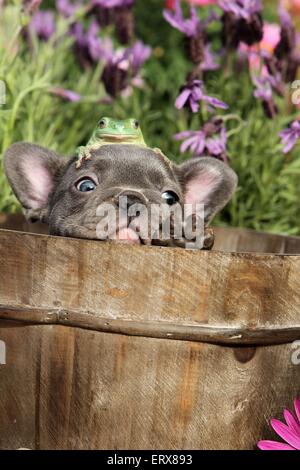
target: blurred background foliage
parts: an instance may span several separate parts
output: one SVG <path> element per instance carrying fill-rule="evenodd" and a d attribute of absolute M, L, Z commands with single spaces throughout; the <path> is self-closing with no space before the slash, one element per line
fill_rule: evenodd
<path fill-rule="evenodd" d="M 54 1 L 42 1 L 41 9 L 55 9 L 56 32 L 45 42 L 32 34 L 29 39 L 26 31 L 29 19 L 22 11 L 22 1 L 7 1 L 1 6 L 0 33 L 0 78 L 6 85 L 6 103 L 0 108 L 0 131 L 1 155 L 12 142 L 23 140 L 39 143 L 67 155 L 73 154 L 77 146 L 86 142 L 100 116 L 107 115 L 118 118 L 135 117 L 140 121 L 146 141 L 153 147 L 159 147 L 172 159 L 179 162 L 191 157 L 189 153 L 181 154 L 179 150 L 180 144 L 173 139 L 175 133 L 189 129 L 199 130 L 207 116 L 201 107 L 199 113 L 192 114 L 186 109 L 178 110 L 173 106 L 192 64 L 185 54 L 183 35 L 167 23 L 163 17 L 164 0 L 136 0 L 134 7 L 136 37 L 152 47 L 152 54 L 142 67 L 143 88 L 134 87 L 130 95 L 108 98 L 101 77 L 104 65 L 101 61 L 86 69 L 81 68 L 73 49 L 74 38 L 68 34 L 70 20 L 57 13 Z M 296 149 L 284 156 L 278 133 L 297 117 L 297 110 L 290 105 L 290 90 L 287 86 L 285 99 L 276 99 L 279 112 L 274 119 L 267 119 L 260 101 L 253 96 L 253 87 L 247 70 L 236 70 L 235 64 L 226 62 L 219 70 L 205 73 L 205 88 L 208 94 L 220 99 L 229 105 L 229 110 L 216 113 L 224 116 L 229 113 L 236 117 L 226 122 L 228 137 L 227 151 L 230 164 L 238 174 L 239 182 L 238 189 L 231 203 L 215 220 L 214 224 L 235 226 L 288 234 L 300 234 L 300 152 Z M 1 168 L 0 173 L 0 211 L 19 211 L 20 207 L 13 195 Z M 264 1 L 263 19 L 270 22 L 278 22 L 277 1 Z M 219 23 L 209 26 L 209 38 L 216 51 L 221 45 Z M 51 92 L 54 86 L 80 94 L 80 100 L 69 100 Z M 115 46 L 119 43 L 112 25 L 101 29 L 100 36 L 111 36 Z M 78 12 L 77 17 L 84 25 L 91 19 Z M 199 14 L 208 14 L 204 9 Z"/>

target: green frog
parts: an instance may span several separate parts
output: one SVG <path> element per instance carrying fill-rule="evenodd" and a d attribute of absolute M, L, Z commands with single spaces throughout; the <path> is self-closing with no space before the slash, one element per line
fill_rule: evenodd
<path fill-rule="evenodd" d="M 132 144 L 144 147 L 148 147 L 145 142 L 143 136 L 139 123 L 136 119 L 117 120 L 107 117 L 102 117 L 99 122 L 87 144 L 87 145 L 78 147 L 76 151 L 78 158 L 76 165 L 76 168 L 80 168 L 84 160 L 91 159 L 91 151 L 99 149 L 101 146 L 115 144 Z"/>

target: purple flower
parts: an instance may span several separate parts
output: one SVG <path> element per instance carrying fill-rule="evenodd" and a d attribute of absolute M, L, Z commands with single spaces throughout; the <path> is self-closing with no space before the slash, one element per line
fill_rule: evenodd
<path fill-rule="evenodd" d="M 243 19 L 249 21 L 254 14 L 261 13 L 262 7 L 261 0 L 218 0 L 218 4 L 221 9 L 226 13 L 230 13 L 238 19 Z"/>
<path fill-rule="evenodd" d="M 214 118 L 203 125 L 203 128 L 197 131 L 184 131 L 179 133 L 174 136 L 175 140 L 184 140 L 180 147 L 181 154 L 185 152 L 189 149 L 195 156 L 200 156 L 207 155 L 215 157 L 227 162 L 228 160 L 226 153 L 226 145 L 227 141 L 226 130 L 221 120 Z"/>
<path fill-rule="evenodd" d="M 78 9 L 82 7 L 82 3 L 80 0 L 75 2 L 74 2 L 70 0 L 56 0 L 56 5 L 57 9 L 61 14 L 62 16 L 67 17 L 65 18 L 70 17 L 74 15 Z"/>
<path fill-rule="evenodd" d="M 122 95 L 127 96 L 132 92 L 132 85 L 139 87 L 143 86 L 143 82 L 139 75 L 140 69 L 144 63 L 149 57 L 151 53 L 151 48 L 142 43 L 142 41 L 137 41 L 133 46 L 127 49 L 123 49 L 116 51 L 112 50 L 107 59 L 106 65 L 104 69 L 102 78 L 107 92 L 114 97 L 121 93 Z"/>
<path fill-rule="evenodd" d="M 297 75 L 298 68 L 300 64 L 300 55 L 298 49 L 299 38 L 290 15 L 286 10 L 280 7 L 279 12 L 281 28 L 280 36 L 280 40 L 275 48 L 274 53 L 275 58 L 277 58 L 277 67 L 281 72 L 283 80 L 288 83 L 294 81 Z"/>
<path fill-rule="evenodd" d="M 102 79 L 106 90 L 112 97 L 116 97 L 118 94 L 123 93 L 127 91 L 129 87 L 129 75 L 128 70 L 130 66 L 128 58 L 126 56 L 126 51 L 112 51 L 109 57 L 106 65 L 103 70 Z"/>
<path fill-rule="evenodd" d="M 127 44 L 131 43 L 133 38 L 134 38 L 135 20 L 133 12 L 133 8 L 134 0 L 93 0 L 92 5 L 98 18 L 101 24 L 105 23 L 110 22 L 114 24 L 119 41 L 123 44 Z"/>
<path fill-rule="evenodd" d="M 112 42 L 109 37 L 104 38 L 100 38 L 98 35 L 100 29 L 96 21 L 92 21 L 86 33 L 84 30 L 82 23 L 76 23 L 72 26 L 71 31 L 75 39 L 75 44 L 76 52 L 78 56 L 80 62 L 84 68 L 91 66 L 95 62 L 101 60 L 105 61 L 109 60 L 113 52 L 113 47 Z"/>
<path fill-rule="evenodd" d="M 125 56 L 129 61 L 133 77 L 137 76 L 140 69 L 148 58 L 150 57 L 151 53 L 151 48 L 143 43 L 143 42 L 139 40 L 134 43 L 132 47 L 128 48 L 125 52 Z"/>
<path fill-rule="evenodd" d="M 218 0 L 218 5 L 223 9 L 224 13 L 222 17 L 222 39 L 227 48 L 236 48 L 240 42 L 244 42 L 250 46 L 260 41 L 263 36 L 263 22 L 261 14 L 262 5 L 260 0 Z"/>
<path fill-rule="evenodd" d="M 120 49 L 115 51 L 111 48 L 107 54 L 105 59 L 108 63 L 116 65 L 124 70 L 128 70 L 130 69 L 132 77 L 135 77 L 146 60 L 150 57 L 151 53 L 151 48 L 139 40 L 135 42 L 132 46 L 126 49 Z"/>
<path fill-rule="evenodd" d="M 33 16 L 29 26 L 31 30 L 35 32 L 35 33 L 40 39 L 47 40 L 54 34 L 55 30 L 55 26 L 54 15 L 52 11 L 48 10 L 42 10 L 44 11 L 38 10 Z"/>
<path fill-rule="evenodd" d="M 189 106 L 192 112 L 196 113 L 199 109 L 199 102 L 202 101 L 214 107 L 223 109 L 227 109 L 228 105 L 221 101 L 216 98 L 205 95 L 204 90 L 203 82 L 200 80 L 194 80 L 182 87 L 181 92 L 177 98 L 175 104 L 175 108 L 180 109 L 185 106 Z"/>
<path fill-rule="evenodd" d="M 49 89 L 50 93 L 51 93 L 56 96 L 60 97 L 68 101 L 72 102 L 76 102 L 80 101 L 81 97 L 79 94 L 71 90 L 66 89 L 59 87 L 53 87 Z"/>
<path fill-rule="evenodd" d="M 291 126 L 283 130 L 279 133 L 280 139 L 281 137 L 281 142 L 284 147 L 283 148 L 283 153 L 287 153 L 292 150 L 292 149 L 300 138 L 300 121 L 296 120 L 292 122 Z"/>
<path fill-rule="evenodd" d="M 255 87 L 254 93 L 253 94 L 257 99 L 261 100 L 267 117 L 272 118 L 278 113 L 278 109 L 274 101 L 273 94 L 274 90 L 278 95 L 282 95 L 283 91 L 283 86 L 280 72 L 273 71 L 274 75 L 270 74 L 266 66 L 264 66 L 260 77 L 252 76 L 252 80 Z"/>
<path fill-rule="evenodd" d="M 134 3 L 135 0 L 92 0 L 92 4 L 96 6 L 100 6 L 104 8 L 109 8 L 107 9 L 118 7 L 131 7 Z"/>
<path fill-rule="evenodd" d="M 271 86 L 269 82 L 263 79 L 258 78 L 257 80 L 256 78 L 256 89 L 255 89 L 253 94 L 257 99 L 261 100 L 263 108 L 267 117 L 270 118 L 274 118 L 278 112 L 278 109 L 273 98 L 273 94 Z"/>
<path fill-rule="evenodd" d="M 219 64 L 215 61 L 216 57 L 213 53 L 212 54 L 210 44 L 206 44 L 204 47 L 204 54 L 203 61 L 199 64 L 199 69 L 205 72 L 206 71 L 211 71 L 216 70 L 219 68 Z"/>
<path fill-rule="evenodd" d="M 288 11 L 280 5 L 279 8 L 279 16 L 281 27 L 286 29 L 293 28 L 294 28 L 293 22 L 291 17 Z"/>
<path fill-rule="evenodd" d="M 202 21 L 198 18 L 196 9 L 192 5 L 190 8 L 190 17 L 185 19 L 181 7 L 180 0 L 174 0 L 174 7 L 163 10 L 163 15 L 167 22 L 180 31 L 187 37 L 185 42 L 186 52 L 193 64 L 197 66 L 197 71 L 215 70 L 217 67 L 209 50 L 209 46 L 207 44 L 207 39 L 206 26 L 214 20 L 219 19 L 215 12 L 211 12 L 206 19 Z"/>
<path fill-rule="evenodd" d="M 264 101 L 268 101 L 273 98 L 272 87 L 270 81 L 267 77 L 260 78 L 258 77 L 253 77 L 252 80 L 256 87 L 253 94 L 256 98 L 261 100 Z"/>
<path fill-rule="evenodd" d="M 111 53 L 112 49 L 112 40 L 108 37 L 100 38 L 98 35 L 100 29 L 96 21 L 93 21 L 90 26 L 86 34 L 85 38 L 86 46 L 92 59 L 95 61 L 102 60 L 107 60 Z"/>
<path fill-rule="evenodd" d="M 296 31 L 291 17 L 287 10 L 280 6 L 279 11 L 280 24 L 281 26 L 280 40 L 276 47 L 274 52 L 276 57 L 279 59 L 283 59 L 289 54 L 290 54 L 297 45 Z"/>
<path fill-rule="evenodd" d="M 197 15 L 196 9 L 193 7 L 191 7 L 190 12 L 190 18 L 184 18 L 183 15 L 180 3 L 180 0 L 175 0 L 175 9 L 174 13 L 169 10 L 164 10 L 163 15 L 165 19 L 169 24 L 183 33 L 189 37 L 195 37 L 199 33 L 199 29 L 202 29 L 202 24 Z"/>

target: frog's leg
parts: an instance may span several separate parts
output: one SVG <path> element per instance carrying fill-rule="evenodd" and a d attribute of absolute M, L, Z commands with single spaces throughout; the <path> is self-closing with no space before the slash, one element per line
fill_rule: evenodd
<path fill-rule="evenodd" d="M 81 146 L 77 148 L 77 152 L 78 158 L 76 165 L 76 168 L 79 169 L 84 161 L 90 159 L 91 159 L 91 157 L 90 148 L 86 146 Z"/>
<path fill-rule="evenodd" d="M 161 156 L 164 156 L 162 157 L 167 158 L 163 153 L 161 149 L 159 148 L 155 148 L 157 147 L 151 149 L 153 150 L 153 151 Z"/>
<path fill-rule="evenodd" d="M 205 227 L 204 229 L 204 233 L 203 248 L 201 249 L 206 250 L 211 250 L 214 244 L 215 238 L 214 232 L 213 228 L 209 227 Z"/>
<path fill-rule="evenodd" d="M 89 146 L 89 150 L 96 150 L 100 148 L 103 144 L 102 142 L 99 142 L 99 140 L 95 141 L 94 143 L 92 142 Z"/>

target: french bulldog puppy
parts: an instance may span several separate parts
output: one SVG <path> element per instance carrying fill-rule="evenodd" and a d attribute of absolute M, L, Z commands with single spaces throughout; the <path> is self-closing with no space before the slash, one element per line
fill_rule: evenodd
<path fill-rule="evenodd" d="M 159 206 L 162 202 L 171 207 L 175 205 L 182 207 L 187 204 L 192 208 L 189 212 L 196 213 L 196 205 L 204 204 L 204 225 L 207 226 L 218 211 L 224 207 L 231 197 L 237 185 L 237 176 L 229 166 L 212 157 L 193 158 L 180 165 L 174 164 L 161 154 L 146 147 L 122 144 L 103 146 L 92 153 L 92 158 L 84 162 L 80 168 L 76 169 L 76 157 L 66 158 L 42 146 L 21 142 L 9 147 L 4 156 L 4 166 L 7 177 L 15 194 L 22 205 L 26 216 L 30 220 L 39 220 L 49 224 L 49 234 L 92 239 L 106 239 L 97 233 L 97 228 L 107 215 L 99 209 L 105 204 L 120 209 L 120 196 L 126 196 L 122 209 L 128 209 L 136 203 L 150 209 L 152 205 Z M 163 239 L 150 233 L 147 237 L 131 228 L 139 215 L 132 215 L 125 220 L 117 219 L 116 236 L 106 236 L 130 243 L 135 243 L 177 246 L 183 246 L 183 238 L 175 240 L 172 232 L 168 239 Z"/>

